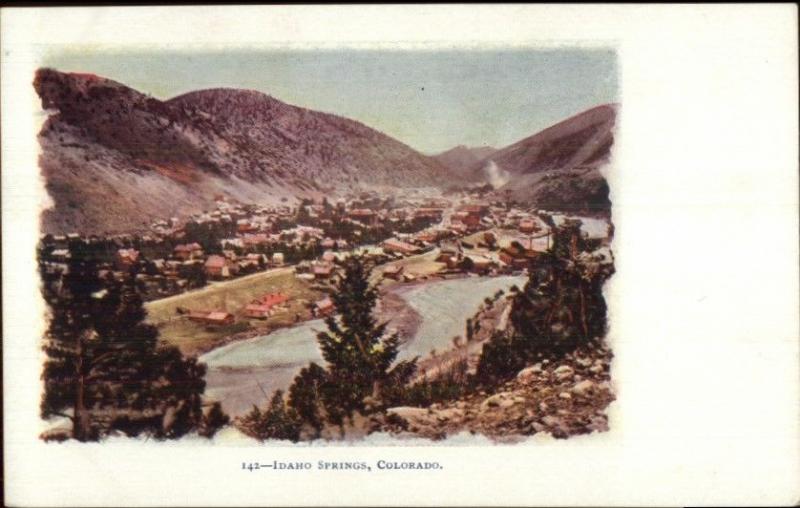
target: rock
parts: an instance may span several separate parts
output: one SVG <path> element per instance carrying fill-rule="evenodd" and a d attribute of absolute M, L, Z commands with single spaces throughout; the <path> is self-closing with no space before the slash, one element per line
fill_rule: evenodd
<path fill-rule="evenodd" d="M 536 432 L 543 432 L 547 430 L 546 426 L 538 422 L 532 422 L 531 425 L 532 429 Z"/>
<path fill-rule="evenodd" d="M 526 402 L 526 399 L 523 397 L 519 396 L 516 396 L 512 399 L 515 403 L 522 404 Z"/>
<path fill-rule="evenodd" d="M 457 408 L 451 408 L 447 409 L 444 409 L 437 412 L 437 419 L 442 422 L 451 421 L 459 419 L 464 416 L 462 411 Z"/>
<path fill-rule="evenodd" d="M 576 363 L 582 367 L 586 368 L 592 365 L 592 360 L 589 358 L 578 358 L 577 360 L 576 358 Z"/>
<path fill-rule="evenodd" d="M 481 410 L 486 410 L 492 407 L 498 407 L 505 408 L 513 406 L 515 402 L 509 398 L 509 394 L 506 392 L 502 392 L 491 396 L 485 400 L 481 405 Z"/>
<path fill-rule="evenodd" d="M 574 377 L 574 381 L 578 382 L 582 380 L 584 378 L 581 375 L 577 374 Z"/>
<path fill-rule="evenodd" d="M 524 383 L 527 383 L 536 378 L 538 374 L 542 372 L 541 364 L 536 364 L 526 368 L 522 370 L 517 374 L 516 379 Z"/>
<path fill-rule="evenodd" d="M 590 423 L 586 427 L 586 429 L 592 431 L 596 431 L 600 432 L 607 431 L 609 430 L 606 417 L 600 417 L 596 416 L 591 419 Z"/>
<path fill-rule="evenodd" d="M 589 380 L 581 381 L 571 388 L 571 392 L 577 395 L 583 396 L 589 393 L 593 390 L 595 386 L 593 382 Z"/>
<path fill-rule="evenodd" d="M 547 412 L 549 408 L 548 404 L 544 402 L 540 402 L 539 406 L 539 410 L 542 412 Z"/>
<path fill-rule="evenodd" d="M 544 359 L 541 363 L 544 365 L 547 365 L 551 362 L 547 359 Z"/>
<path fill-rule="evenodd" d="M 387 409 L 387 414 L 394 415 L 408 421 L 421 420 L 426 418 L 428 414 L 428 409 L 424 408 L 401 406 L 403 407 L 396 407 Z"/>
<path fill-rule="evenodd" d="M 604 367 L 601 365 L 593 365 L 590 369 L 589 368 L 590 372 L 597 374 L 601 373 L 604 371 Z"/>
<path fill-rule="evenodd" d="M 572 398 L 572 395 L 568 392 L 562 392 L 559 394 L 559 398 L 565 399 L 568 400 Z"/>
<path fill-rule="evenodd" d="M 563 419 L 553 416 L 549 415 L 544 417 L 540 420 L 542 424 L 550 428 L 560 427 L 563 426 Z"/>
<path fill-rule="evenodd" d="M 562 381 L 570 378 L 574 375 L 574 371 L 571 366 L 566 365 L 562 365 L 553 370 L 554 374 L 559 381 Z"/>

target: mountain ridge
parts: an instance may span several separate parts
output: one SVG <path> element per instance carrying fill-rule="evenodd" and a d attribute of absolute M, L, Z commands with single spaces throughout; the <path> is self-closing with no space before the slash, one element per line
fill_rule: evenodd
<path fill-rule="evenodd" d="M 380 132 L 354 120 L 290 105 L 258 91 L 220 88 L 188 92 L 162 102 L 115 81 L 88 73 L 65 73 L 46 68 L 37 70 L 33 84 L 49 116 L 38 136 L 42 147 L 40 165 L 55 206 L 43 213 L 43 231 L 61 233 L 77 230 L 88 232 L 125 232 L 144 228 L 152 220 L 176 215 L 185 216 L 208 207 L 219 194 L 246 201 L 292 200 L 380 186 L 394 187 L 436 185 L 447 179 L 448 171 L 441 163 Z"/>

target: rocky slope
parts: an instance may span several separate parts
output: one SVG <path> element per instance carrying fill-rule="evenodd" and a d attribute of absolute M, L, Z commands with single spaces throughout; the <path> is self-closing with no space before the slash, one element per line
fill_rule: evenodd
<path fill-rule="evenodd" d="M 43 232 L 60 233 L 74 231 L 86 233 L 134 231 L 156 219 L 193 213 L 209 206 L 216 196 L 221 195 L 244 201 L 275 202 L 367 187 L 435 185 L 447 180 L 448 170 L 439 161 L 416 152 L 405 144 L 353 120 L 292 106 L 257 91 L 226 89 L 202 90 L 161 102 L 114 81 L 90 74 L 64 73 L 49 69 L 38 70 L 33 84 L 49 115 L 39 135 L 42 150 L 40 164 L 54 207 L 43 214 Z"/>
<path fill-rule="evenodd" d="M 440 439 L 463 432 L 485 435 L 500 441 L 512 441 L 538 433 L 546 433 L 558 438 L 564 438 L 575 435 L 608 430 L 607 407 L 615 398 L 610 381 L 610 364 L 612 356 L 610 350 L 603 346 L 581 349 L 557 362 L 543 360 L 520 371 L 515 378 L 491 393 L 479 392 L 451 402 L 434 404 L 428 408 L 412 407 L 398 407 L 389 409 L 386 416 L 376 423 L 375 430 L 386 431 L 398 436 Z"/>
<path fill-rule="evenodd" d="M 592 212 L 606 212 L 610 207 L 608 186 L 600 170 L 610 160 L 614 137 L 614 129 L 618 107 L 615 103 L 596 107 L 569 118 L 534 135 L 497 151 L 472 166 L 468 172 L 472 179 L 490 181 L 496 186 L 496 195 L 533 203 L 546 209 Z"/>

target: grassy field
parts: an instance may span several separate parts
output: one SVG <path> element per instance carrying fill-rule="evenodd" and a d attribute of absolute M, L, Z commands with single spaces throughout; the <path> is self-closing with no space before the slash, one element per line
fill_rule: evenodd
<path fill-rule="evenodd" d="M 307 304 L 322 297 L 321 293 L 310 288 L 309 283 L 296 278 L 291 268 L 284 268 L 255 274 L 225 282 L 217 282 L 201 289 L 146 303 L 148 320 L 158 327 L 161 339 L 170 344 L 176 345 L 186 354 L 198 354 L 225 344 L 231 335 L 246 332 L 268 332 L 275 329 L 293 324 L 298 313 L 303 320 L 310 318 Z M 289 296 L 290 300 L 266 320 L 247 319 L 242 314 L 245 306 L 255 298 L 271 292 L 282 292 Z M 177 312 L 178 307 L 191 310 L 224 310 L 236 315 L 236 323 L 230 326 L 212 327 L 191 321 Z"/>

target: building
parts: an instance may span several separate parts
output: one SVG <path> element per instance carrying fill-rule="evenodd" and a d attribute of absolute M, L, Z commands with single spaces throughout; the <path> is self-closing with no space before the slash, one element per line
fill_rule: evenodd
<path fill-rule="evenodd" d="M 365 209 L 354 209 L 349 212 L 348 217 L 352 220 L 357 221 L 365 225 L 372 226 L 377 222 L 377 214 L 373 210 Z"/>
<path fill-rule="evenodd" d="M 209 325 L 215 325 L 219 326 L 226 325 L 232 325 L 235 321 L 235 317 L 228 312 L 216 310 L 218 311 L 190 311 L 188 318 L 193 321 Z"/>
<path fill-rule="evenodd" d="M 333 302 L 330 297 L 325 297 L 325 298 L 316 302 L 314 306 L 313 312 L 316 317 L 322 317 L 332 315 L 335 311 L 335 307 Z"/>
<path fill-rule="evenodd" d="M 138 262 L 140 252 L 132 248 L 130 249 L 119 249 L 115 255 L 115 265 L 118 271 L 127 271 Z"/>
<path fill-rule="evenodd" d="M 312 272 L 315 279 L 329 279 L 333 274 L 334 269 L 333 265 L 325 263 L 313 265 Z"/>
<path fill-rule="evenodd" d="M 209 256 L 204 265 L 205 272 L 208 277 L 215 278 L 225 278 L 230 276 L 230 271 L 227 259 L 222 256 L 216 255 Z"/>
<path fill-rule="evenodd" d="M 179 259 L 184 260 L 189 260 L 189 259 L 202 257 L 203 253 L 202 247 L 197 243 L 191 243 L 189 244 L 183 244 L 177 245 L 174 249 L 174 256 Z"/>
<path fill-rule="evenodd" d="M 402 274 L 404 269 L 403 265 L 392 265 L 384 269 L 382 273 L 383 277 L 395 280 L 400 280 Z"/>
<path fill-rule="evenodd" d="M 396 239 L 388 239 L 383 242 L 382 245 L 384 252 L 392 252 L 399 253 L 405 255 L 410 255 L 418 253 L 420 249 L 416 246 L 410 244 Z"/>
<path fill-rule="evenodd" d="M 518 229 L 519 229 L 520 233 L 529 234 L 533 233 L 538 230 L 537 225 L 534 220 L 528 219 L 524 219 L 520 221 Z"/>

